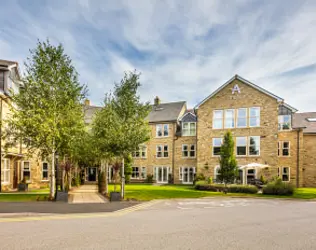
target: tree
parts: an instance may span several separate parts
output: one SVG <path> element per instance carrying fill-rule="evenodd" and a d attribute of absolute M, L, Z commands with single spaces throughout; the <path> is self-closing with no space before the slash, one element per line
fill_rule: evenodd
<path fill-rule="evenodd" d="M 11 133 L 17 140 L 22 140 L 30 153 L 38 152 L 42 156 L 51 157 L 51 170 L 50 193 L 51 199 L 55 193 L 55 155 L 57 151 L 60 157 L 70 152 L 71 145 L 84 130 L 84 121 L 82 103 L 87 91 L 86 87 L 78 82 L 78 75 L 73 65 L 71 60 L 64 52 L 63 45 L 53 46 L 48 40 L 45 42 L 38 42 L 37 46 L 34 50 L 30 50 L 30 56 L 25 64 L 26 74 L 23 80 L 24 87 L 20 89 L 19 93 L 12 95 L 12 101 L 17 107 L 11 106 L 12 116 L 9 121 L 9 125 Z"/>
<path fill-rule="evenodd" d="M 132 173 L 132 167 L 133 159 L 131 155 L 127 155 L 124 160 L 125 165 L 124 167 L 125 183 L 129 183 L 130 181 L 130 180 Z"/>
<path fill-rule="evenodd" d="M 237 177 L 238 175 L 238 171 L 237 162 L 234 153 L 234 143 L 232 135 L 230 131 L 228 131 L 224 136 L 223 144 L 222 144 L 220 152 L 220 167 L 218 173 L 218 179 L 226 185 L 228 183 L 233 183 Z"/>

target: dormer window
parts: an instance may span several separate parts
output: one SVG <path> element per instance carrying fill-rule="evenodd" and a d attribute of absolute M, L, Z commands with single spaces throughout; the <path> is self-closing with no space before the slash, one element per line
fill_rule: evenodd
<path fill-rule="evenodd" d="M 287 130 L 291 130 L 291 115 L 279 115 L 278 120 L 278 129 L 281 131 Z"/>
<path fill-rule="evenodd" d="M 195 136 L 196 134 L 196 123 L 194 122 L 183 122 L 182 125 L 182 136 Z"/>

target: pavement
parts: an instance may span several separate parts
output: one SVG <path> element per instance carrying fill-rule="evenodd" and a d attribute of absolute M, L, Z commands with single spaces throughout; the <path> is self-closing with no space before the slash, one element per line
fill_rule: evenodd
<path fill-rule="evenodd" d="M 70 200 L 69 198 L 69 203 L 79 204 L 86 203 L 105 203 L 109 201 L 106 199 L 98 193 L 98 186 L 96 185 L 83 185 L 77 188 L 76 188 L 70 192 L 69 191 Z"/>
<path fill-rule="evenodd" d="M 85 217 L 71 215 L 63 217 L 36 217 L 27 219 L 17 218 L 0 219 L 0 227 L 1 249 L 130 249 L 208 249 L 225 250 L 229 249 L 240 250 L 256 249 L 261 250 L 284 250 L 312 250 L 316 249 L 316 202 L 267 199 L 251 199 L 214 197 L 216 198 L 163 200 L 144 203 L 112 213 L 101 213 L 89 214 Z"/>

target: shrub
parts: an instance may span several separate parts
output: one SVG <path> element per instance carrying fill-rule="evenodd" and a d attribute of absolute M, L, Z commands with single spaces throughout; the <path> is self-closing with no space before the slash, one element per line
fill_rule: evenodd
<path fill-rule="evenodd" d="M 264 187 L 263 188 L 263 194 L 270 195 L 293 195 L 295 189 L 293 185 L 290 183 L 286 182 L 282 182 L 282 180 L 280 179 L 278 179 L 274 181 L 269 183 Z"/>
<path fill-rule="evenodd" d="M 147 175 L 146 179 L 146 183 L 154 183 L 154 180 L 153 175 L 149 174 L 150 175 Z"/>
<path fill-rule="evenodd" d="M 229 185 L 227 188 L 227 192 L 230 193 L 239 193 L 254 194 L 258 193 L 258 188 L 256 186 L 248 185 L 242 185 L 232 184 L 234 185 Z"/>
<path fill-rule="evenodd" d="M 225 188 L 223 184 L 208 184 L 204 181 L 200 181 L 196 183 L 195 188 L 195 189 L 203 191 L 222 192 Z"/>
<path fill-rule="evenodd" d="M 199 181 L 205 181 L 206 179 L 206 178 L 203 173 L 200 173 L 196 175 L 194 179 L 194 184 Z"/>

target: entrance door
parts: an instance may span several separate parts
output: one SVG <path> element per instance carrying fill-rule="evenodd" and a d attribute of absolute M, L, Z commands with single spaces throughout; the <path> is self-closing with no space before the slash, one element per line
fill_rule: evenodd
<path fill-rule="evenodd" d="M 193 184 L 194 179 L 195 169 L 194 167 L 183 167 L 183 182 L 181 183 L 186 184 Z"/>
<path fill-rule="evenodd" d="M 252 182 L 250 181 L 256 178 L 256 170 L 254 169 L 247 169 L 246 172 L 247 170 L 246 175 L 246 179 L 247 183 L 245 184 L 249 184 Z"/>
<path fill-rule="evenodd" d="M 88 181 L 95 182 L 97 179 L 97 168 L 93 167 L 89 167 L 88 170 Z"/>
<path fill-rule="evenodd" d="M 156 173 L 157 179 L 157 183 L 168 183 L 169 168 L 167 167 L 156 167 Z"/>

